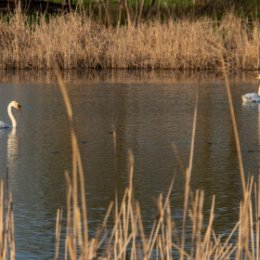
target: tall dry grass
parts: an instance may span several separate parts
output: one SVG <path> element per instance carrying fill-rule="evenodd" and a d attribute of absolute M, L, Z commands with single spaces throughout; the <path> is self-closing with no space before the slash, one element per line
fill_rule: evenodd
<path fill-rule="evenodd" d="M 3 181 L 0 181 L 0 259 L 3 260 L 15 260 L 16 258 L 15 242 L 14 229 L 14 218 L 12 200 L 12 194 L 8 194 L 4 190 L 4 185 Z"/>
<path fill-rule="evenodd" d="M 238 18 L 232 13 L 225 14 L 220 22 L 209 18 L 200 18 L 195 21 L 183 20 L 169 20 L 165 22 L 156 21 L 142 22 L 137 26 L 129 24 L 125 26 L 107 27 L 89 18 L 86 14 L 70 13 L 66 15 L 51 16 L 48 20 L 43 16 L 36 17 L 35 21 L 18 11 L 6 19 L 0 18 L 0 69 L 31 69 L 44 70 L 53 69 L 57 62 L 61 69 L 99 68 L 116 69 L 128 69 L 132 68 L 151 69 L 220 69 L 221 61 L 213 44 L 218 44 L 224 49 L 225 59 L 230 64 L 230 68 L 235 70 L 240 69 L 255 70 L 260 68 L 260 32 L 259 21 L 249 22 L 247 20 Z"/>
<path fill-rule="evenodd" d="M 244 174 L 237 129 L 232 101 L 230 107 L 237 148 L 243 194 L 241 201 L 236 224 L 228 234 L 216 234 L 214 230 L 214 220 L 215 196 L 213 196 L 209 216 L 205 217 L 203 208 L 205 195 L 203 191 L 198 190 L 192 191 L 190 186 L 194 153 L 194 145 L 196 133 L 197 109 L 197 100 L 195 107 L 191 135 L 190 156 L 189 163 L 184 172 L 186 181 L 183 197 L 183 212 L 181 225 L 175 218 L 171 206 L 170 197 L 174 184 L 174 178 L 165 197 L 159 196 L 157 203 L 158 210 L 150 233 L 145 232 L 140 206 L 134 197 L 133 186 L 134 164 L 134 156 L 130 150 L 129 155 L 129 184 L 120 203 L 117 198 L 108 207 L 106 216 L 95 237 L 89 237 L 87 221 L 87 209 L 85 201 L 83 171 L 73 123 L 73 113 L 69 97 L 64 83 L 58 71 L 57 77 L 68 115 L 72 141 L 73 153 L 73 168 L 72 175 L 66 174 L 68 188 L 67 199 L 67 217 L 65 246 L 65 259 L 77 260 L 98 259 L 103 260 L 114 259 L 140 260 L 161 259 L 165 260 L 180 259 L 208 260 L 215 259 L 219 260 L 240 259 L 257 260 L 260 256 L 260 178 L 255 181 L 252 177 L 246 184 Z M 59 256 L 61 221 L 61 213 L 59 209 L 57 213 L 56 244 L 56 260 Z M 229 83 L 224 62 L 222 64 L 228 92 L 230 91 Z M 114 149 L 116 149 L 116 133 L 114 129 L 113 133 Z M 108 228 L 108 220 L 112 221 L 112 228 Z M 231 92 L 227 97 L 232 100 Z"/>

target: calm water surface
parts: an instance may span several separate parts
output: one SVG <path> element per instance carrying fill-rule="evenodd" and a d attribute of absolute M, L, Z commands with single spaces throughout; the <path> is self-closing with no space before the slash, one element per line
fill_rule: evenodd
<path fill-rule="evenodd" d="M 105 78 L 99 81 L 90 79 L 80 80 L 68 80 L 67 84 L 75 115 L 75 123 L 86 174 L 86 185 L 90 227 L 92 234 L 103 218 L 110 201 L 114 199 L 116 187 L 122 193 L 128 182 L 127 165 L 128 150 L 132 148 L 135 158 L 134 190 L 136 198 L 140 201 L 144 223 L 149 230 L 156 212 L 155 201 L 160 193 L 166 193 L 174 173 L 176 177 L 172 198 L 173 216 L 180 216 L 183 203 L 184 177 L 172 146 L 174 143 L 184 166 L 188 164 L 192 124 L 196 93 L 199 93 L 197 130 L 196 135 L 194 163 L 191 184 L 193 189 L 204 189 L 206 194 L 205 211 L 209 210 L 213 193 L 216 194 L 216 218 L 215 229 L 220 232 L 227 232 L 237 220 L 239 201 L 241 194 L 241 184 L 224 82 L 221 78 L 199 80 L 186 78 L 175 81 L 171 79 L 143 80 L 135 77 L 121 78 Z M 22 83 L 0 83 L 0 120 L 8 121 L 6 106 L 13 98 L 22 104 L 22 113 L 16 113 L 19 127 L 16 132 L 9 130 L 0 130 L 0 175 L 6 180 L 9 189 L 14 195 L 15 228 L 17 255 L 17 260 L 42 259 L 53 259 L 55 216 L 58 207 L 66 208 L 65 199 L 66 192 L 64 170 L 71 170 L 71 151 L 70 138 L 63 100 L 55 82 L 44 83 L 27 80 Z M 231 79 L 232 90 L 246 172 L 256 176 L 259 172 L 260 118 L 260 105 L 247 106 L 242 105 L 240 95 L 246 92 L 257 91 L 257 83 L 250 77 L 240 80 Z M 113 148 L 112 128 L 116 128 L 117 140 L 116 154 Z"/>

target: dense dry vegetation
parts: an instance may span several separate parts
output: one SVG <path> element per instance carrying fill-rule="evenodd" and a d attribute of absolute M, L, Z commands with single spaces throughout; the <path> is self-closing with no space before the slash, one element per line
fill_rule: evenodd
<path fill-rule="evenodd" d="M 232 13 L 228 13 L 219 21 L 206 18 L 179 21 L 169 20 L 163 23 L 156 21 L 142 22 L 137 25 L 107 26 L 100 24 L 81 14 L 72 13 L 50 17 L 48 22 L 44 16 L 38 17 L 36 22 L 31 22 L 29 18 L 21 12 L 17 12 L 7 20 L 3 17 L 0 22 L 0 69 L 35 69 L 42 70 L 55 69 L 57 64 L 60 69 L 87 68 L 118 68 L 127 69 L 131 68 L 154 69 L 223 69 L 227 63 L 232 70 L 245 69 L 255 70 L 260 68 L 260 35 L 259 22 L 250 22 L 237 17 Z M 65 101 L 70 125 L 72 148 L 72 175 L 66 174 L 67 186 L 67 213 L 57 210 L 57 222 L 54 260 L 61 258 L 60 248 L 65 249 L 64 259 L 104 259 L 126 259 L 130 260 L 143 259 L 192 259 L 201 260 L 222 259 L 251 260 L 260 259 L 260 180 L 249 179 L 246 184 L 243 170 L 242 157 L 238 156 L 243 194 L 241 201 L 236 224 L 229 234 L 216 234 L 214 230 L 214 217 L 215 198 L 213 195 L 211 210 L 206 219 L 203 208 L 204 198 L 204 191 L 192 191 L 190 185 L 193 161 L 197 111 L 195 106 L 189 163 L 183 173 L 186 180 L 183 198 L 182 223 L 178 225 L 169 199 L 175 181 L 173 181 L 167 194 L 158 198 L 158 213 L 149 234 L 145 232 L 146 228 L 143 224 L 141 210 L 138 203 L 134 198 L 132 180 L 134 173 L 134 155 L 129 152 L 129 184 L 120 203 L 116 200 L 108 206 L 107 214 L 95 237 L 89 236 L 84 173 L 76 135 L 73 123 L 73 113 L 64 82 L 57 72 L 58 81 Z M 15 248 L 12 198 L 5 200 L 2 182 L 0 188 L 0 259 L 15 259 Z M 66 237 L 63 241 L 61 224 L 63 215 L 66 215 Z M 234 115 L 232 115 L 234 132 L 236 133 L 236 125 Z M 239 139 L 236 135 L 237 151 L 239 155 Z M 116 147 L 116 131 L 113 132 L 114 143 Z M 232 112 L 232 99 L 229 95 L 230 108 Z M 229 84 L 226 76 L 227 91 Z"/>
<path fill-rule="evenodd" d="M 33 21 L 27 16 L 18 11 L 7 19 L 3 17 L 0 21 L 0 69 L 32 69 L 45 70 L 54 68 L 54 64 L 58 63 L 60 68 L 65 69 L 97 68 L 116 69 L 130 69 L 134 68 L 151 69 L 219 69 L 220 65 L 220 58 L 223 54 L 231 69 L 236 70 L 240 69 L 255 70 L 260 68 L 260 29 L 258 21 L 250 21 L 236 17 L 233 13 L 228 13 L 219 21 L 209 18 L 200 18 L 193 20 L 177 20 L 140 22 L 138 25 L 132 24 L 116 26 L 108 26 L 93 20 L 84 14 L 72 13 L 65 15 L 50 16 L 47 20 L 45 16 L 36 17 Z"/>

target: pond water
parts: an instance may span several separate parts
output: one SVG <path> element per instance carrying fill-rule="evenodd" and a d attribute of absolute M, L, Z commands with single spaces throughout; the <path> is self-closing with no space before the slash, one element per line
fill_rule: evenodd
<path fill-rule="evenodd" d="M 195 146 L 194 163 L 191 180 L 192 189 L 203 189 L 205 193 L 205 212 L 209 210 L 213 193 L 216 194 L 216 217 L 215 230 L 221 232 L 227 232 L 237 220 L 239 203 L 241 196 L 241 184 L 233 134 L 224 82 L 220 76 L 214 75 L 205 76 L 172 74 L 169 72 L 156 75 L 127 74 L 87 75 L 65 75 L 66 81 L 74 111 L 76 129 L 86 177 L 86 194 L 89 216 L 90 229 L 93 234 L 98 224 L 102 222 L 110 201 L 115 198 L 115 187 L 122 193 L 128 182 L 127 161 L 129 148 L 133 151 L 135 159 L 134 186 L 135 197 L 140 203 L 144 222 L 147 228 L 152 224 L 156 211 L 155 201 L 160 193 L 166 194 L 174 174 L 176 178 L 172 195 L 173 215 L 180 215 L 183 203 L 184 176 L 177 158 L 181 157 L 184 168 L 188 165 L 195 100 L 198 93 L 198 115 Z M 55 218 L 57 208 L 66 208 L 66 189 L 64 172 L 71 169 L 71 149 L 69 128 L 64 103 L 54 77 L 41 75 L 29 77 L 23 75 L 7 76 L 0 85 L 0 120 L 8 121 L 6 107 L 11 100 L 18 100 L 22 105 L 22 113 L 16 113 L 18 124 L 16 132 L 9 130 L 0 130 L 0 174 L 9 190 L 13 193 L 15 222 L 17 260 L 42 259 L 53 259 L 54 246 Z M 260 156 L 260 107 L 256 104 L 247 107 L 241 103 L 242 93 L 257 91 L 257 84 L 252 74 L 242 78 L 230 77 L 231 85 L 246 173 L 257 176 L 259 172 Z M 116 152 L 114 152 L 112 129 L 116 131 Z M 172 147 L 174 143 L 178 151 L 178 156 Z"/>

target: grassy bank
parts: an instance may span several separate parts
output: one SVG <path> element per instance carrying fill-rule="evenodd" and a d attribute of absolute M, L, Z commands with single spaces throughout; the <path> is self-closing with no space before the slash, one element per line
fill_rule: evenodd
<path fill-rule="evenodd" d="M 0 69 L 29 69 L 44 70 L 53 69 L 56 61 L 62 69 L 80 69 L 93 68 L 118 69 L 220 69 L 220 58 L 222 54 L 230 65 L 230 69 L 237 70 L 243 69 L 248 70 L 255 70 L 260 68 L 260 31 L 259 22 L 249 22 L 236 17 L 231 13 L 224 16 L 219 22 L 208 18 L 201 18 L 194 21 L 184 20 L 177 21 L 171 20 L 162 23 L 158 21 L 142 22 L 137 26 L 133 23 L 123 26 L 105 26 L 94 21 L 86 16 L 73 13 L 65 15 L 51 16 L 47 22 L 44 16 L 36 18 L 38 22 L 31 22 L 27 16 L 18 12 L 7 19 L 1 18 L 0 23 Z"/>

